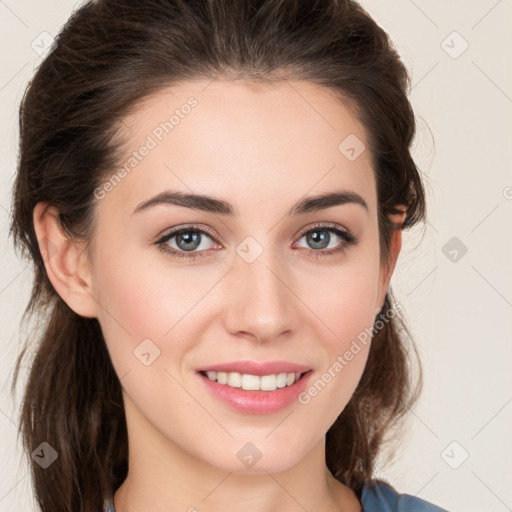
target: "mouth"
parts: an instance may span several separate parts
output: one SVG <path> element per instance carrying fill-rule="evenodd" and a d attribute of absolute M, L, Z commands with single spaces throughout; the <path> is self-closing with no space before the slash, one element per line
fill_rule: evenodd
<path fill-rule="evenodd" d="M 308 368 L 307 371 L 272 374 L 255 375 L 236 372 L 224 372 L 217 370 L 200 370 L 196 372 L 206 391 L 226 406 L 240 413 L 254 415 L 272 414 L 282 410 L 296 403 L 298 395 L 307 387 L 312 378 L 313 370 Z"/>
<path fill-rule="evenodd" d="M 309 370 L 302 372 L 284 372 L 273 374 L 261 375 L 257 375 L 235 372 L 210 371 L 200 370 L 198 373 L 211 381 L 228 387 L 241 389 L 247 391 L 259 391 L 266 392 L 293 386 L 297 382 L 304 378 L 305 375 L 313 371 Z"/>

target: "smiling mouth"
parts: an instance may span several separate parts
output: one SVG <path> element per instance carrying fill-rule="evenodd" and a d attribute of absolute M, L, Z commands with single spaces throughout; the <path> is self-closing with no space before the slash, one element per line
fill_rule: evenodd
<path fill-rule="evenodd" d="M 209 380 L 228 387 L 242 389 L 248 391 L 261 391 L 265 392 L 292 386 L 297 382 L 302 379 L 304 375 L 312 371 L 312 369 L 302 373 L 282 373 L 259 376 L 248 374 L 242 374 L 238 372 L 204 371 L 199 371 L 200 374 Z"/>

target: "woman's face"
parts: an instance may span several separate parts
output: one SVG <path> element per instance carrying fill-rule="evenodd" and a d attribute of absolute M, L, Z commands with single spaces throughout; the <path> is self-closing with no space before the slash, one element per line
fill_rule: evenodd
<path fill-rule="evenodd" d="M 96 310 L 114 366 L 123 389 L 129 432 L 149 452 L 184 451 L 195 459 L 233 472 L 279 471 L 296 464 L 322 439 L 353 393 L 365 367 L 369 346 L 357 340 L 370 328 L 383 303 L 389 276 L 379 264 L 376 187 L 364 128 L 326 89 L 301 81 L 262 86 L 225 81 L 190 81 L 151 96 L 126 119 L 121 133 L 127 142 L 119 165 L 97 191 L 96 223 L 90 276 Z M 272 391 L 248 391 L 209 381 L 198 370 L 235 361 L 295 363 L 312 370 L 294 385 L 291 400 L 285 387 Z M 234 394 L 227 402 L 212 390 L 221 388 Z M 262 374 L 291 373 L 281 365 Z M 311 199 L 325 194 L 340 194 L 324 201 Z M 246 386 L 259 381 L 245 377 Z M 212 199 L 184 198 L 188 196 L 207 196 Z M 263 380 L 272 387 L 273 376 Z M 146 203 L 159 195 L 162 201 Z"/>

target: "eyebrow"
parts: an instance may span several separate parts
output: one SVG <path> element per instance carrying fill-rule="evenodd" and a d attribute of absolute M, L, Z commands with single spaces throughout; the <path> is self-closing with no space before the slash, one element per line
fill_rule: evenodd
<path fill-rule="evenodd" d="M 172 205 L 218 214 L 232 216 L 238 213 L 238 210 L 229 202 L 206 195 L 185 193 L 178 191 L 167 190 L 139 204 L 135 209 L 133 213 L 139 213 L 157 205 L 165 204 Z M 297 215 L 319 211 L 335 206 L 347 204 L 356 204 L 362 206 L 368 214 L 368 206 L 364 199 L 358 194 L 352 191 L 342 190 L 308 197 L 300 200 L 287 212 L 287 216 Z"/>

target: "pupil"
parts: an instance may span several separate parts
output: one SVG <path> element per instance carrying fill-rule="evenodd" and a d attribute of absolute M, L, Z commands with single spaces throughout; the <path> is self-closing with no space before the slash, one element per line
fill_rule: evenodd
<path fill-rule="evenodd" d="M 314 248 L 321 249 L 327 247 L 329 243 L 330 239 L 330 234 L 326 231 L 312 231 L 308 236 L 308 243 Z"/>
<path fill-rule="evenodd" d="M 177 243 L 180 248 L 186 251 L 190 251 L 196 249 L 200 242 L 200 234 L 196 232 L 188 231 L 177 235 Z M 184 244 L 179 243 L 183 240 Z"/>

